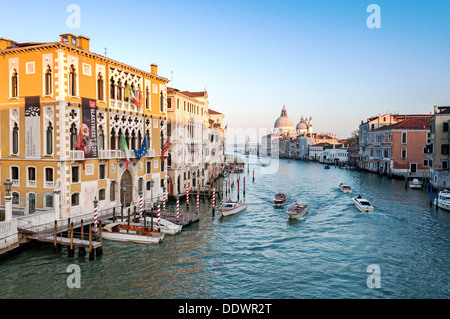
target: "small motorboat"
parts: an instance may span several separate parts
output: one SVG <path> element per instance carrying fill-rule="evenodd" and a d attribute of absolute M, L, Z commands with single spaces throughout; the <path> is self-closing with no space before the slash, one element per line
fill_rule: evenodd
<path fill-rule="evenodd" d="M 110 240 L 121 241 L 128 241 L 147 244 L 154 243 L 158 243 L 162 242 L 165 234 L 158 231 L 150 231 L 147 227 L 132 225 L 124 225 L 120 223 L 111 223 L 102 227 L 102 238 Z"/>
<path fill-rule="evenodd" d="M 374 208 L 373 207 L 368 200 L 361 197 L 361 195 L 359 195 L 352 198 L 352 200 L 355 207 L 361 212 L 373 212 Z"/>
<path fill-rule="evenodd" d="M 340 183 L 339 186 L 340 190 L 344 193 L 352 193 L 352 190 L 350 186 L 342 183 Z"/>
<path fill-rule="evenodd" d="M 232 215 L 240 212 L 246 209 L 246 204 L 242 202 L 239 202 L 227 201 L 221 207 L 216 210 L 215 215 L 219 217 Z"/>
<path fill-rule="evenodd" d="M 409 187 L 412 189 L 421 189 L 423 185 L 422 181 L 416 178 L 413 179 L 413 180 L 409 182 Z"/>
<path fill-rule="evenodd" d="M 325 169 L 330 169 L 330 166 L 329 165 L 325 165 L 324 168 Z"/>
<path fill-rule="evenodd" d="M 274 201 L 274 205 L 277 206 L 281 206 L 285 204 L 287 200 L 287 195 L 284 193 L 277 193 L 275 196 Z"/>
<path fill-rule="evenodd" d="M 446 190 L 445 190 L 438 192 L 438 197 L 434 199 L 434 205 L 445 210 L 450 211 L 450 192 Z"/>
<path fill-rule="evenodd" d="M 308 210 L 308 205 L 304 204 L 293 204 L 287 211 L 288 215 L 290 219 L 301 217 L 305 216 Z"/>

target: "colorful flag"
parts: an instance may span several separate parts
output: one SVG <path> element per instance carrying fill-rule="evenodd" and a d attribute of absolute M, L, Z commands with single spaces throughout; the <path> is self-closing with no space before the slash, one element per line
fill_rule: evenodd
<path fill-rule="evenodd" d="M 120 146 L 120 150 L 124 152 L 125 153 L 126 161 L 126 167 L 128 170 L 128 166 L 130 161 L 128 155 L 128 146 L 124 135 L 122 132 L 122 137 Z"/>
<path fill-rule="evenodd" d="M 164 155 L 167 150 L 168 150 L 169 146 L 170 135 L 169 137 L 168 135 L 168 137 L 165 144 L 162 149 L 161 154 L 161 162 L 164 161 Z"/>
<path fill-rule="evenodd" d="M 136 158 L 139 159 L 146 155 L 147 153 L 147 143 L 146 136 L 145 136 L 140 149 L 138 150 L 134 150 Z"/>
<path fill-rule="evenodd" d="M 126 99 L 130 97 L 131 93 L 132 93 L 131 88 L 130 86 L 127 86 L 125 90 L 125 97 Z"/>
<path fill-rule="evenodd" d="M 76 149 L 81 150 L 82 150 L 84 154 L 83 169 L 85 169 L 85 163 L 86 157 L 84 144 L 83 137 L 83 133 L 81 129 L 80 128 L 77 140 L 75 147 Z"/>

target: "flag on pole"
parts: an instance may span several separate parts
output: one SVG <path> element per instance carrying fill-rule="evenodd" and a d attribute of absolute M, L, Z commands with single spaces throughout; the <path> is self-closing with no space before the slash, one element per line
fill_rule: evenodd
<path fill-rule="evenodd" d="M 130 97 L 131 93 L 132 93 L 131 88 L 132 87 L 128 86 L 125 88 L 125 98 L 128 99 Z"/>
<path fill-rule="evenodd" d="M 120 150 L 124 152 L 125 153 L 126 161 L 126 167 L 128 170 L 128 166 L 130 161 L 128 155 L 128 146 L 124 135 L 122 132 L 122 137 L 120 146 Z"/>
<path fill-rule="evenodd" d="M 81 129 L 80 129 L 77 140 L 75 147 L 76 149 L 81 150 L 82 150 L 84 154 L 83 169 L 85 169 L 85 163 L 86 157 L 84 144 L 83 137 L 83 133 Z"/>
<path fill-rule="evenodd" d="M 136 158 L 139 159 L 141 158 L 147 154 L 147 145 L 146 134 L 145 136 L 140 149 L 138 150 L 134 150 Z"/>
<path fill-rule="evenodd" d="M 164 159 L 164 155 L 167 150 L 168 150 L 169 146 L 170 135 L 169 137 L 168 135 L 166 142 L 161 151 L 161 163 Z"/>

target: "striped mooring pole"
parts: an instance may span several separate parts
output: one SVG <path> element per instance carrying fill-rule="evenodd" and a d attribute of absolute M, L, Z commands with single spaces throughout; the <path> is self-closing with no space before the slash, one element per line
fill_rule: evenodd
<path fill-rule="evenodd" d="M 157 211 L 158 223 L 159 228 L 160 226 L 160 201 L 158 198 L 157 203 Z"/>
<path fill-rule="evenodd" d="M 166 187 L 163 187 L 163 209 L 165 212 L 166 208 Z"/>
<path fill-rule="evenodd" d="M 196 200 L 197 208 L 197 213 L 199 213 L 199 189 L 197 189 L 197 196 Z"/>
<path fill-rule="evenodd" d="M 186 189 L 186 204 L 189 205 L 189 184 L 187 184 Z"/>
<path fill-rule="evenodd" d="M 144 217 L 143 216 L 143 193 L 141 190 L 139 193 L 139 197 L 140 213 L 140 218 Z"/>
<path fill-rule="evenodd" d="M 97 206 L 98 202 L 96 198 L 94 200 L 94 230 L 97 230 L 97 222 L 98 224 L 97 217 Z"/>
<path fill-rule="evenodd" d="M 215 195 L 216 191 L 215 193 L 215 188 L 213 188 L 212 201 L 212 209 L 214 213 L 215 207 Z"/>
<path fill-rule="evenodd" d="M 178 223 L 180 219 L 179 208 L 179 194 L 177 194 L 176 199 L 176 215 L 177 221 Z"/>

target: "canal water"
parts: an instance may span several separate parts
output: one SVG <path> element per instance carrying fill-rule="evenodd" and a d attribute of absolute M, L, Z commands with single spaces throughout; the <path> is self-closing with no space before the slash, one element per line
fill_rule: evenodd
<path fill-rule="evenodd" d="M 450 230 L 450 213 L 430 206 L 430 194 L 426 191 L 405 189 L 404 181 L 386 179 L 375 174 L 346 170 L 332 167 L 328 171 L 319 163 L 279 160 L 264 168 L 251 157 L 249 167 L 240 176 L 240 199 L 244 199 L 243 184 L 246 177 L 245 200 L 248 206 L 247 210 L 236 215 L 218 218 L 211 214 L 211 201 L 200 199 L 201 213 L 200 221 L 187 227 L 177 236 L 167 236 L 161 245 L 148 245 L 104 241 L 103 255 L 92 262 L 86 257 L 68 257 L 66 249 L 59 253 L 52 253 L 51 247 L 34 247 L 0 263 L 0 298 L 199 298 L 278 299 L 324 298 L 449 298 Z M 290 203 L 307 203 L 310 207 L 308 214 L 301 220 L 288 220 L 285 208 L 273 208 L 272 201 L 276 192 L 288 193 Z M 352 205 L 351 197 L 359 194 L 366 198 L 376 207 L 374 213 L 361 213 Z M 75 264 L 80 268 L 80 288 L 68 288 L 67 281 L 72 272 L 68 267 Z M 351 185 L 354 194 L 343 194 L 338 187 L 341 182 Z M 237 183 L 230 197 L 237 198 Z M 195 200 L 191 200 L 191 210 L 195 211 Z"/>

